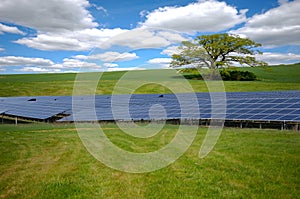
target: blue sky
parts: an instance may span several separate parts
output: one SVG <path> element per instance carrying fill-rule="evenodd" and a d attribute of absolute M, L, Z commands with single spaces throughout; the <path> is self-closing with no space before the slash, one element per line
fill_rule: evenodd
<path fill-rule="evenodd" d="M 263 55 L 256 57 L 271 64 L 284 64 L 300 62 L 300 0 L 227 0 L 223 1 L 211 0 L 194 1 L 190 0 L 148 0 L 144 1 L 136 0 L 121 1 L 117 0 L 104 1 L 96 0 L 49 0 L 45 1 L 35 0 L 2 0 L 0 6 L 0 73 L 4 74 L 19 73 L 37 73 L 60 72 L 132 70 L 160 68 L 168 68 L 170 61 L 170 56 L 177 51 L 177 47 L 182 40 L 189 40 L 198 35 L 228 32 L 250 38 L 255 41 L 263 44 Z"/>

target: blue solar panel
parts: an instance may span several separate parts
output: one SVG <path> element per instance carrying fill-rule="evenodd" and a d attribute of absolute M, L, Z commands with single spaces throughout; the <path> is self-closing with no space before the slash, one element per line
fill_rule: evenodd
<path fill-rule="evenodd" d="M 255 104 L 250 104 L 246 107 L 251 108 L 259 108 L 263 105 L 261 104 L 257 104 L 253 103 Z"/>
<path fill-rule="evenodd" d="M 292 114 L 300 116 L 300 109 L 296 110 L 291 111 L 291 115 Z"/>
<path fill-rule="evenodd" d="M 288 106 L 288 108 L 292 108 L 295 109 L 293 108 L 300 109 L 300 103 L 296 104 L 293 104 Z"/>
<path fill-rule="evenodd" d="M 264 104 L 259 107 L 260 109 L 269 108 L 273 108 L 274 106 L 274 104 L 272 103 L 267 103 L 265 104 Z"/>
<path fill-rule="evenodd" d="M 261 119 L 272 121 L 280 121 L 279 117 L 280 118 L 283 116 L 281 115 L 275 114 L 273 115 L 269 115 L 265 117 L 264 117 Z"/>
<path fill-rule="evenodd" d="M 278 104 L 273 107 L 274 108 L 286 108 L 292 104 L 285 103 L 281 103 L 283 104 Z"/>
<path fill-rule="evenodd" d="M 216 119 L 241 120 L 290 121 L 299 121 L 300 113 L 300 91 L 287 91 L 285 92 L 253 92 L 209 93 L 196 93 L 199 110 L 196 112 L 195 105 L 191 101 L 194 95 L 190 93 L 170 94 L 147 94 L 125 95 L 118 95 L 112 96 L 108 95 L 86 96 L 53 96 L 4 98 L 0 98 L 0 114 L 39 119 L 47 119 L 55 116 L 58 114 L 63 114 L 70 115 L 58 121 L 72 121 L 77 120 L 81 121 L 102 120 L 119 120 L 178 119 L 182 118 L 205 119 L 215 118 Z M 72 110 L 72 101 L 76 103 Z M 152 115 L 148 113 L 151 109 L 153 111 Z M 91 108 L 96 110 L 91 112 Z M 226 116 L 224 115 L 226 110 Z"/>
<path fill-rule="evenodd" d="M 261 109 L 250 109 L 252 110 L 246 113 L 254 115 L 262 112 Z"/>
<path fill-rule="evenodd" d="M 269 103 L 276 103 L 274 104 L 283 103 L 287 103 L 285 102 L 289 99 L 275 99 L 271 102 Z"/>
<path fill-rule="evenodd" d="M 298 98 L 296 99 L 290 99 L 286 100 L 285 104 L 286 103 L 300 103 L 300 99 Z"/>
<path fill-rule="evenodd" d="M 249 120 L 264 120 L 262 119 L 266 117 L 269 115 L 265 114 L 255 114 L 257 115 L 253 115 L 249 117 Z"/>
<path fill-rule="evenodd" d="M 287 121 L 291 121 L 296 120 L 296 117 L 297 119 L 298 115 L 286 115 L 281 117 L 280 116 L 279 120 Z"/>

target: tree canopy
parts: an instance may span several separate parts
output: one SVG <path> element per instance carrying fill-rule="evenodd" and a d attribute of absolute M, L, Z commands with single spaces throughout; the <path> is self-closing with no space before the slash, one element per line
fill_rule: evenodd
<path fill-rule="evenodd" d="M 189 41 L 183 41 L 181 46 L 179 47 L 180 53 L 172 55 L 171 67 L 178 67 L 186 65 L 190 65 L 194 67 L 199 68 L 206 67 L 210 69 L 215 69 L 226 66 L 231 66 L 235 62 L 236 62 L 242 65 L 257 66 L 264 66 L 268 64 L 265 62 L 256 60 L 254 56 L 256 54 L 261 54 L 263 53 L 256 49 L 262 45 L 255 42 L 248 38 L 241 38 L 240 36 L 225 33 L 223 34 L 219 34 L 205 35 L 197 36 L 195 40 L 191 42 Z"/>

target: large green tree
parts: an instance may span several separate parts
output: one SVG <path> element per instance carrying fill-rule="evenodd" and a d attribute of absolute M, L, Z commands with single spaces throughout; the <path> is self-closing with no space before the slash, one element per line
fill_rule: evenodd
<path fill-rule="evenodd" d="M 224 33 L 226 34 L 219 34 L 205 35 L 197 36 L 195 40 L 191 42 L 189 41 L 183 41 L 181 46 L 179 47 L 180 53 L 172 55 L 171 67 L 178 67 L 188 65 L 198 68 L 206 67 L 210 69 L 215 69 L 226 66 L 231 66 L 235 62 L 236 62 L 242 65 L 257 66 L 264 66 L 268 64 L 265 62 L 256 60 L 254 56 L 255 54 L 259 54 L 263 53 L 256 49 L 262 45 L 255 42 L 248 38 L 242 38 L 237 35 L 235 35 Z"/>

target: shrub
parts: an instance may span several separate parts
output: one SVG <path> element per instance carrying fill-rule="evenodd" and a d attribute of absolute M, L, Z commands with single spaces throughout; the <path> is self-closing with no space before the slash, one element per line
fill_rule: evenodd
<path fill-rule="evenodd" d="M 223 69 L 219 71 L 223 81 L 253 81 L 257 79 L 256 75 L 254 73 L 247 71 L 241 71 L 234 69 Z M 205 79 L 214 79 L 215 76 L 211 70 L 202 70 L 200 75 L 198 70 L 194 68 L 189 68 L 181 71 L 186 79 L 203 80 L 203 77 L 205 77 Z"/>
<path fill-rule="evenodd" d="M 220 71 L 221 76 L 224 82 L 225 81 L 253 81 L 257 79 L 256 75 L 253 73 L 248 71 L 230 70 L 224 69 Z"/>

